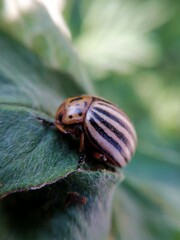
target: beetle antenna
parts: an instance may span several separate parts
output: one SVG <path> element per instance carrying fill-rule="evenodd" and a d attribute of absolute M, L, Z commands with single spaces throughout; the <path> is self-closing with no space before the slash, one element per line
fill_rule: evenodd
<path fill-rule="evenodd" d="M 51 122 L 42 118 L 38 117 L 35 117 L 38 119 L 36 120 L 40 120 L 38 121 L 44 125 L 51 127 L 51 126 L 55 126 L 54 122 Z"/>

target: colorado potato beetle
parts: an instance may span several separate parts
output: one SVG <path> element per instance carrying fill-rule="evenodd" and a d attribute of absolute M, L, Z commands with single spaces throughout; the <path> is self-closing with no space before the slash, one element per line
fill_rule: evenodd
<path fill-rule="evenodd" d="M 66 99 L 60 106 L 57 111 L 55 119 L 55 127 L 65 134 L 69 134 L 80 138 L 80 148 L 79 146 L 80 156 L 79 163 L 84 161 L 87 148 L 91 147 L 93 155 L 95 159 L 102 160 L 111 165 L 121 167 L 125 166 L 130 160 L 135 151 L 137 140 L 136 132 L 133 125 L 130 120 L 124 112 L 110 102 L 100 98 L 86 95 L 82 95 Z"/>

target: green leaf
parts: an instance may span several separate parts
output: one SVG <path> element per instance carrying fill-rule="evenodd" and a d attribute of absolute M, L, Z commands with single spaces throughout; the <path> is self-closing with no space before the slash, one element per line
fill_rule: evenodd
<path fill-rule="evenodd" d="M 119 178 L 118 176 L 111 173 L 101 172 L 91 172 L 89 173 L 77 173 L 69 176 L 64 180 L 50 186 L 45 187 L 41 189 L 24 193 L 15 193 L 2 200 L 0 208 L 0 222 L 1 228 L 0 235 L 1 239 L 21 240 L 25 239 L 29 240 L 34 239 L 38 240 L 43 239 L 62 239 L 66 240 L 71 239 L 76 239 L 81 240 L 85 239 L 89 240 L 94 239 L 105 240 L 108 234 L 110 226 L 111 212 L 112 206 L 111 206 L 115 188 L 115 184 Z M 73 202 L 67 207 L 66 204 L 68 192 L 76 192 L 82 197 L 86 197 L 86 204 L 83 205 L 79 203 Z"/>
<path fill-rule="evenodd" d="M 15 191 L 39 187 L 48 183 L 51 183 L 59 179 L 76 170 L 78 157 L 76 149 L 70 151 L 71 146 L 68 145 L 67 138 L 58 133 L 55 129 L 43 125 L 36 119 L 39 117 L 52 121 L 55 114 L 56 110 L 64 98 L 84 92 L 67 74 L 60 73 L 56 71 L 52 71 L 42 65 L 39 59 L 29 51 L 15 41 L 11 40 L 6 34 L 0 32 L 0 116 L 0 185 L 0 195 L 2 196 Z"/>
<path fill-rule="evenodd" d="M 56 71 L 51 70 L 43 65 L 40 61 L 37 56 L 33 54 L 25 48 L 19 43 L 13 40 L 3 32 L 1 30 L 0 35 L 0 48 L 1 52 L 0 57 L 0 75 L 1 79 L 0 98 L 1 103 L 8 103 L 26 106 L 35 109 L 41 110 L 45 112 L 54 116 L 56 110 L 64 98 L 68 96 L 72 96 L 77 94 L 84 93 L 85 90 L 81 87 L 67 74 L 62 72 Z"/>
<path fill-rule="evenodd" d="M 37 117 L 43 117 L 42 113 L 29 108 L 16 106 L 0 105 L 0 113 L 1 117 L 0 124 L 0 134 L 1 146 L 0 157 L 1 161 L 0 180 L 1 185 L 0 194 L 3 195 L 16 191 L 39 187 L 46 184 L 51 183 L 59 179 L 76 170 L 78 157 L 74 150 L 74 152 L 70 152 L 71 147 L 67 145 L 67 139 L 59 135 L 52 129 L 43 126 L 37 119 Z"/>

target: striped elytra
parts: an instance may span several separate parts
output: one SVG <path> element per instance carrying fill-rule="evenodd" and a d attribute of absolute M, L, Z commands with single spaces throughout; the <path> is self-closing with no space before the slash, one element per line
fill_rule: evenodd
<path fill-rule="evenodd" d="M 82 161 L 85 160 L 85 154 L 90 145 L 92 149 L 92 154 L 95 158 L 99 160 L 104 161 L 108 164 L 115 166 L 122 167 L 126 165 L 130 160 L 135 151 L 137 140 L 136 132 L 132 123 L 125 113 L 117 107 L 111 103 L 103 99 L 97 97 L 84 95 L 66 99 L 61 105 L 58 109 L 56 114 L 55 123 L 56 127 L 62 132 L 66 134 L 70 134 L 80 138 L 80 162 L 84 162 Z"/>

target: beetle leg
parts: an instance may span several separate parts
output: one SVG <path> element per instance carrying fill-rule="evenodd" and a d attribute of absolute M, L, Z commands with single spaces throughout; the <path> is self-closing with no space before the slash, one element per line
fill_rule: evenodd
<path fill-rule="evenodd" d="M 55 123 L 53 122 L 51 122 L 39 117 L 36 118 L 44 125 L 51 127 L 51 126 L 56 127 Z M 68 131 L 63 128 L 64 127 L 60 125 L 59 124 L 57 128 L 63 133 L 66 134 L 71 133 L 71 131 L 68 132 Z"/>
<path fill-rule="evenodd" d="M 101 161 L 106 162 L 107 160 L 107 159 L 106 155 L 96 152 L 94 152 L 93 155 L 94 158 Z"/>
<path fill-rule="evenodd" d="M 86 155 L 84 151 L 80 153 L 78 163 L 78 168 L 85 163 Z"/>
<path fill-rule="evenodd" d="M 54 122 L 51 122 L 42 118 L 38 117 L 36 118 L 43 124 L 49 126 L 55 126 Z"/>
<path fill-rule="evenodd" d="M 68 131 L 64 129 L 62 125 L 57 125 L 55 126 L 59 129 L 57 130 L 61 130 L 59 131 L 65 134 L 69 134 L 67 133 L 71 134 L 70 130 L 68 133 Z"/>
<path fill-rule="evenodd" d="M 80 153 L 84 151 L 84 133 L 82 132 L 80 136 L 80 142 L 79 151 Z"/>
<path fill-rule="evenodd" d="M 82 132 L 80 137 L 80 141 L 79 152 L 80 152 L 78 164 L 78 169 L 80 166 L 80 165 L 84 164 L 86 157 L 85 149 L 84 142 L 84 133 Z"/>

